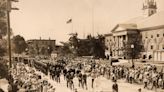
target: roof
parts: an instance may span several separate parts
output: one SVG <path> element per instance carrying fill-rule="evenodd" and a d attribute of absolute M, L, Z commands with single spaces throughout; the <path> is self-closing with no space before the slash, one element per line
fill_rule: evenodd
<path fill-rule="evenodd" d="M 148 17 L 141 21 L 137 24 L 138 28 L 138 29 L 143 28 L 153 27 L 158 26 L 164 25 L 164 11 L 162 12 L 160 12 L 153 15 L 149 17 Z"/>
<path fill-rule="evenodd" d="M 117 31 L 121 31 L 129 29 L 137 29 L 137 25 L 133 23 L 129 23 L 128 25 L 128 23 L 124 24 L 123 23 L 121 24 L 117 24 L 112 30 L 112 32 Z"/>
<path fill-rule="evenodd" d="M 57 40 L 45 39 L 32 39 L 30 40 L 27 41 L 55 41 Z"/>
<path fill-rule="evenodd" d="M 162 12 L 155 13 L 154 15 L 147 17 L 141 16 L 133 18 L 123 23 L 119 24 L 118 24 L 113 28 L 112 32 L 116 31 L 120 31 L 128 29 L 138 29 L 151 28 L 159 26 L 164 26 L 164 11 L 160 11 Z"/>
<path fill-rule="evenodd" d="M 143 16 L 138 16 L 140 17 L 136 17 L 124 22 L 124 23 L 128 24 L 133 23 L 131 24 L 136 24 L 141 21 L 145 19 L 145 17 Z"/>
<path fill-rule="evenodd" d="M 107 33 L 109 34 L 104 34 L 105 37 L 114 35 L 111 33 Z"/>

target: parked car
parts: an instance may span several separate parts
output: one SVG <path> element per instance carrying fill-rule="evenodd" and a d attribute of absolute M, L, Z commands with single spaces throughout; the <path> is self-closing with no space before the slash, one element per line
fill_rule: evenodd
<path fill-rule="evenodd" d="M 116 58 L 111 58 L 111 61 L 114 62 L 118 62 L 120 61 Z"/>

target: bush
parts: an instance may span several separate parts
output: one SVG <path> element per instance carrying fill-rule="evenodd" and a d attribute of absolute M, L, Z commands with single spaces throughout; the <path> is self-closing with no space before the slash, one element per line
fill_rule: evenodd
<path fill-rule="evenodd" d="M 0 60 L 0 78 L 7 78 L 8 76 L 8 68 L 6 62 L 4 60 Z"/>

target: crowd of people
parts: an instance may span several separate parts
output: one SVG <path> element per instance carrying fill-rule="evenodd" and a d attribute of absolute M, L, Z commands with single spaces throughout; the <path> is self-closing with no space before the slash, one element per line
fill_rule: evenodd
<path fill-rule="evenodd" d="M 124 66 L 115 66 L 105 67 L 101 67 L 98 69 L 100 74 L 108 76 L 106 77 L 110 79 L 113 81 L 121 79 L 125 79 L 125 81 L 132 84 L 132 83 L 139 84 L 144 84 L 144 88 L 154 90 L 152 89 L 156 89 L 159 88 L 164 89 L 164 76 L 162 71 L 157 71 L 157 70 L 156 66 L 152 65 L 148 65 L 144 67 L 129 68 Z"/>
<path fill-rule="evenodd" d="M 11 73 L 11 77 L 12 81 L 9 82 L 13 82 L 8 84 L 10 84 L 8 88 L 8 91 L 11 92 L 55 92 L 55 88 L 49 83 L 48 82 L 48 81 L 41 77 L 45 75 L 43 74 L 39 71 L 34 68 L 30 67 L 27 65 L 23 63 L 17 63 L 17 64 L 16 68 L 12 68 L 10 72 Z"/>
<path fill-rule="evenodd" d="M 112 79 L 110 80 L 114 83 L 112 87 L 113 91 L 114 92 L 118 92 L 118 87 L 117 80 L 124 80 L 129 83 L 143 85 L 143 88 L 147 89 L 151 89 L 151 90 L 159 88 L 164 89 L 164 78 L 163 71 L 157 71 L 157 67 L 154 65 L 147 65 L 143 67 L 139 67 L 131 68 L 121 65 L 114 66 L 110 66 L 110 64 L 104 63 L 100 61 L 78 59 L 76 60 L 59 60 L 55 62 L 57 63 L 51 63 L 53 62 L 46 63 L 47 67 L 46 69 L 46 73 L 42 71 L 45 75 L 45 76 L 49 75 L 51 79 L 57 82 L 58 83 L 60 83 L 61 79 L 60 79 L 62 74 L 63 75 L 66 82 L 66 86 L 72 90 L 76 92 L 78 91 L 75 87 L 74 82 L 74 78 L 78 78 L 78 86 L 86 90 L 88 90 L 88 82 L 86 78 L 91 77 L 91 88 L 94 88 L 94 80 L 100 76 L 106 77 L 108 79 Z M 35 66 L 30 68 L 26 65 L 22 63 L 18 63 L 16 70 L 12 68 L 11 74 L 13 78 L 14 82 L 14 84 L 18 87 L 14 90 L 18 90 L 20 91 L 10 91 L 13 92 L 23 92 L 19 90 L 28 90 L 27 92 L 29 92 L 29 90 L 35 90 L 34 92 L 55 92 L 55 88 L 47 81 L 42 78 L 41 77 L 41 73 L 36 72 L 44 69 L 41 68 L 45 68 L 45 64 L 43 65 L 44 67 L 41 67 L 41 66 L 36 68 L 36 64 Z M 139 89 L 139 92 L 141 92 L 141 89 Z M 48 91 L 48 89 L 50 90 L 52 91 Z"/>
<path fill-rule="evenodd" d="M 152 90 L 155 89 L 156 91 L 157 87 L 159 89 L 164 89 L 164 74 L 162 70 L 161 71 L 157 71 L 157 67 L 154 65 L 144 65 L 144 67 L 133 67 L 135 68 L 128 67 L 121 65 L 114 66 L 110 66 L 107 64 L 102 64 L 99 60 L 98 62 L 94 61 L 86 61 L 88 62 L 86 67 L 85 64 L 86 62 L 81 63 L 77 63 L 71 66 L 77 66 L 75 67 L 67 68 L 67 66 L 63 67 L 63 69 L 60 73 L 64 72 L 63 73 L 65 77 L 67 82 L 67 87 L 69 87 L 68 85 L 71 85 L 70 89 L 71 88 L 72 90 L 73 82 L 73 78 L 77 77 L 79 81 L 79 88 L 80 86 L 83 88 L 87 89 L 87 77 L 91 77 L 92 78 L 91 87 L 93 88 L 95 78 L 100 77 L 98 76 L 103 76 L 107 78 L 113 80 L 111 81 L 115 82 L 118 80 L 124 80 L 129 83 L 132 84 L 144 85 L 143 86 L 143 88 Z M 80 68 L 79 65 L 79 64 L 81 64 Z M 56 68 L 59 69 L 61 68 Z M 88 67 L 89 65 L 89 69 Z M 60 77 L 60 74 L 59 75 Z"/>
<path fill-rule="evenodd" d="M 71 89 L 71 90 L 75 90 L 74 83 L 73 79 L 76 77 L 78 78 L 79 82 L 79 87 L 85 88 L 84 87 L 87 89 L 87 75 L 84 73 L 82 73 L 82 68 L 81 63 L 79 67 L 78 63 L 76 66 L 75 64 L 70 66 L 69 68 L 69 65 L 71 64 L 61 63 L 59 62 L 55 64 L 50 64 L 49 66 L 50 78 L 54 80 L 58 83 L 60 83 L 60 78 L 62 74 L 64 77 L 64 79 L 66 82 L 67 87 Z"/>

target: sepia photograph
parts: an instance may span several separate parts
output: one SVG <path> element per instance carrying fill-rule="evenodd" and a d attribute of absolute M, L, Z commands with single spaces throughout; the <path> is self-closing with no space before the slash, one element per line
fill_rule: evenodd
<path fill-rule="evenodd" d="M 0 92 L 164 92 L 164 0 L 0 0 Z"/>

